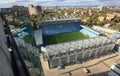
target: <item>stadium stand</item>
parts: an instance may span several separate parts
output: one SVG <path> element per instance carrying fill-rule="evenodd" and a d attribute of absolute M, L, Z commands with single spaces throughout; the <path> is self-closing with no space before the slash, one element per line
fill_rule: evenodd
<path fill-rule="evenodd" d="M 56 34 L 67 32 L 75 32 L 81 30 L 79 29 L 83 29 L 82 28 L 79 23 L 61 23 L 59 24 L 54 24 L 41 26 L 42 34 L 45 36 Z"/>
<path fill-rule="evenodd" d="M 46 45 L 48 46 L 44 47 L 44 51 L 42 52 L 45 52 L 49 59 L 48 61 L 49 61 L 50 68 L 53 68 L 61 65 L 58 65 L 61 64 L 62 66 L 62 64 L 66 65 L 67 64 L 76 62 L 81 61 L 84 59 L 90 58 L 91 57 L 95 57 L 105 53 L 108 53 L 110 50 L 111 52 L 114 47 L 114 45 L 111 40 L 105 37 L 97 37 L 95 38 L 91 38 L 83 40 L 74 41 L 72 42 L 68 42 L 59 44 L 51 45 Z M 42 46 L 41 50 L 41 52 L 43 48 Z"/>
<path fill-rule="evenodd" d="M 116 40 L 116 39 L 120 38 L 120 32 L 115 32 L 117 33 L 114 33 L 112 37 L 112 41 L 115 42 Z"/>
<path fill-rule="evenodd" d="M 41 30 L 37 30 L 34 32 L 34 36 L 37 47 L 39 45 L 41 45 L 43 44 L 43 39 Z"/>

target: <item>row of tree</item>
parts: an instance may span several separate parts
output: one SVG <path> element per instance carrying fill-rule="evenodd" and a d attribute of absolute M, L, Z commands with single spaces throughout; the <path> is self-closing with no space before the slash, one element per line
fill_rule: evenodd
<path fill-rule="evenodd" d="M 120 24 L 118 24 L 120 21 L 120 17 L 116 16 L 111 20 L 106 20 L 106 19 L 102 21 L 99 21 L 98 18 L 99 16 L 103 16 L 106 17 L 106 13 L 108 13 L 104 11 L 104 12 L 95 13 L 95 11 L 91 16 L 88 14 L 82 15 L 83 18 L 88 18 L 86 22 L 82 22 L 85 24 L 89 25 L 90 26 L 97 25 L 102 26 L 109 23 L 110 25 L 111 23 L 111 27 L 116 28 L 118 28 L 120 29 L 119 27 L 120 25 Z"/>

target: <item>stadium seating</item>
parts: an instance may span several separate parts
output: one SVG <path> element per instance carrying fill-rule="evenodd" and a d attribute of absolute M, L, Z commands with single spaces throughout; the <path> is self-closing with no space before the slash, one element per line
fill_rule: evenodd
<path fill-rule="evenodd" d="M 93 32 L 90 31 L 86 29 L 81 29 L 80 32 L 81 32 L 88 35 L 90 37 L 96 37 L 97 35 Z"/>
<path fill-rule="evenodd" d="M 78 22 L 72 22 L 70 23 L 65 23 L 53 24 L 41 26 L 41 28 L 43 36 L 53 35 L 56 34 L 68 32 L 75 32 L 79 31 L 84 34 L 88 35 L 90 37 L 97 37 L 97 34 L 94 32 L 79 25 L 81 24 Z"/>
<path fill-rule="evenodd" d="M 67 32 L 75 32 L 81 30 L 79 29 L 83 29 L 82 28 L 77 21 L 75 24 L 75 22 L 73 23 L 64 23 L 54 24 L 41 26 L 42 32 L 43 35 L 46 36 L 56 34 Z"/>

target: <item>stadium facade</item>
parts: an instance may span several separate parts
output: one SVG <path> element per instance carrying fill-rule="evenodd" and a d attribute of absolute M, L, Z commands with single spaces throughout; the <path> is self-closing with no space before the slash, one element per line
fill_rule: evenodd
<path fill-rule="evenodd" d="M 48 64 L 50 68 L 54 68 L 60 66 L 67 65 L 75 63 L 83 62 L 83 61 L 88 59 L 97 57 L 103 54 L 107 54 L 108 52 L 112 52 L 113 49 L 115 45 L 111 40 L 104 36 L 101 36 L 101 33 L 95 31 L 88 27 L 81 25 L 80 24 L 78 19 L 73 19 L 71 20 L 64 20 L 52 21 L 48 21 L 40 22 L 39 25 L 40 30 L 35 31 L 35 34 L 34 34 L 37 46 L 38 45 L 40 45 L 42 53 L 43 52 L 44 52 L 43 57 L 44 55 L 44 59 L 47 59 L 49 63 L 50 64 Z M 63 33 L 68 32 L 75 32 L 77 31 L 82 33 L 88 37 L 87 39 L 79 40 L 75 40 L 67 42 L 46 45 L 44 42 L 44 36 L 48 36 L 50 35 Z M 54 38 L 53 40 L 55 40 Z"/>
<path fill-rule="evenodd" d="M 97 38 L 93 38 L 82 40 L 76 41 L 65 43 L 58 44 L 54 45 L 50 45 L 46 46 L 46 54 L 49 58 L 48 59 L 50 67 L 51 68 L 57 67 L 58 66 L 65 65 L 71 63 L 81 62 L 92 57 L 96 57 L 101 55 L 104 54 L 108 54 L 106 53 L 111 52 L 114 47 L 114 43 L 110 42 L 112 41 L 105 37 L 95 37 Z"/>

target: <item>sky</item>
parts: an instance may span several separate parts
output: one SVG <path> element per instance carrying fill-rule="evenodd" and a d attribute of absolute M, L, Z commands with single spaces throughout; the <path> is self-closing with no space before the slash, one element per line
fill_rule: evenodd
<path fill-rule="evenodd" d="M 5 7 L 11 7 L 13 5 L 19 5 L 28 6 L 30 4 L 36 5 L 47 6 L 94 6 L 105 5 L 120 6 L 120 0 L 0 0 L 0 8 L 5 8 L 3 7 L 7 8 Z"/>

